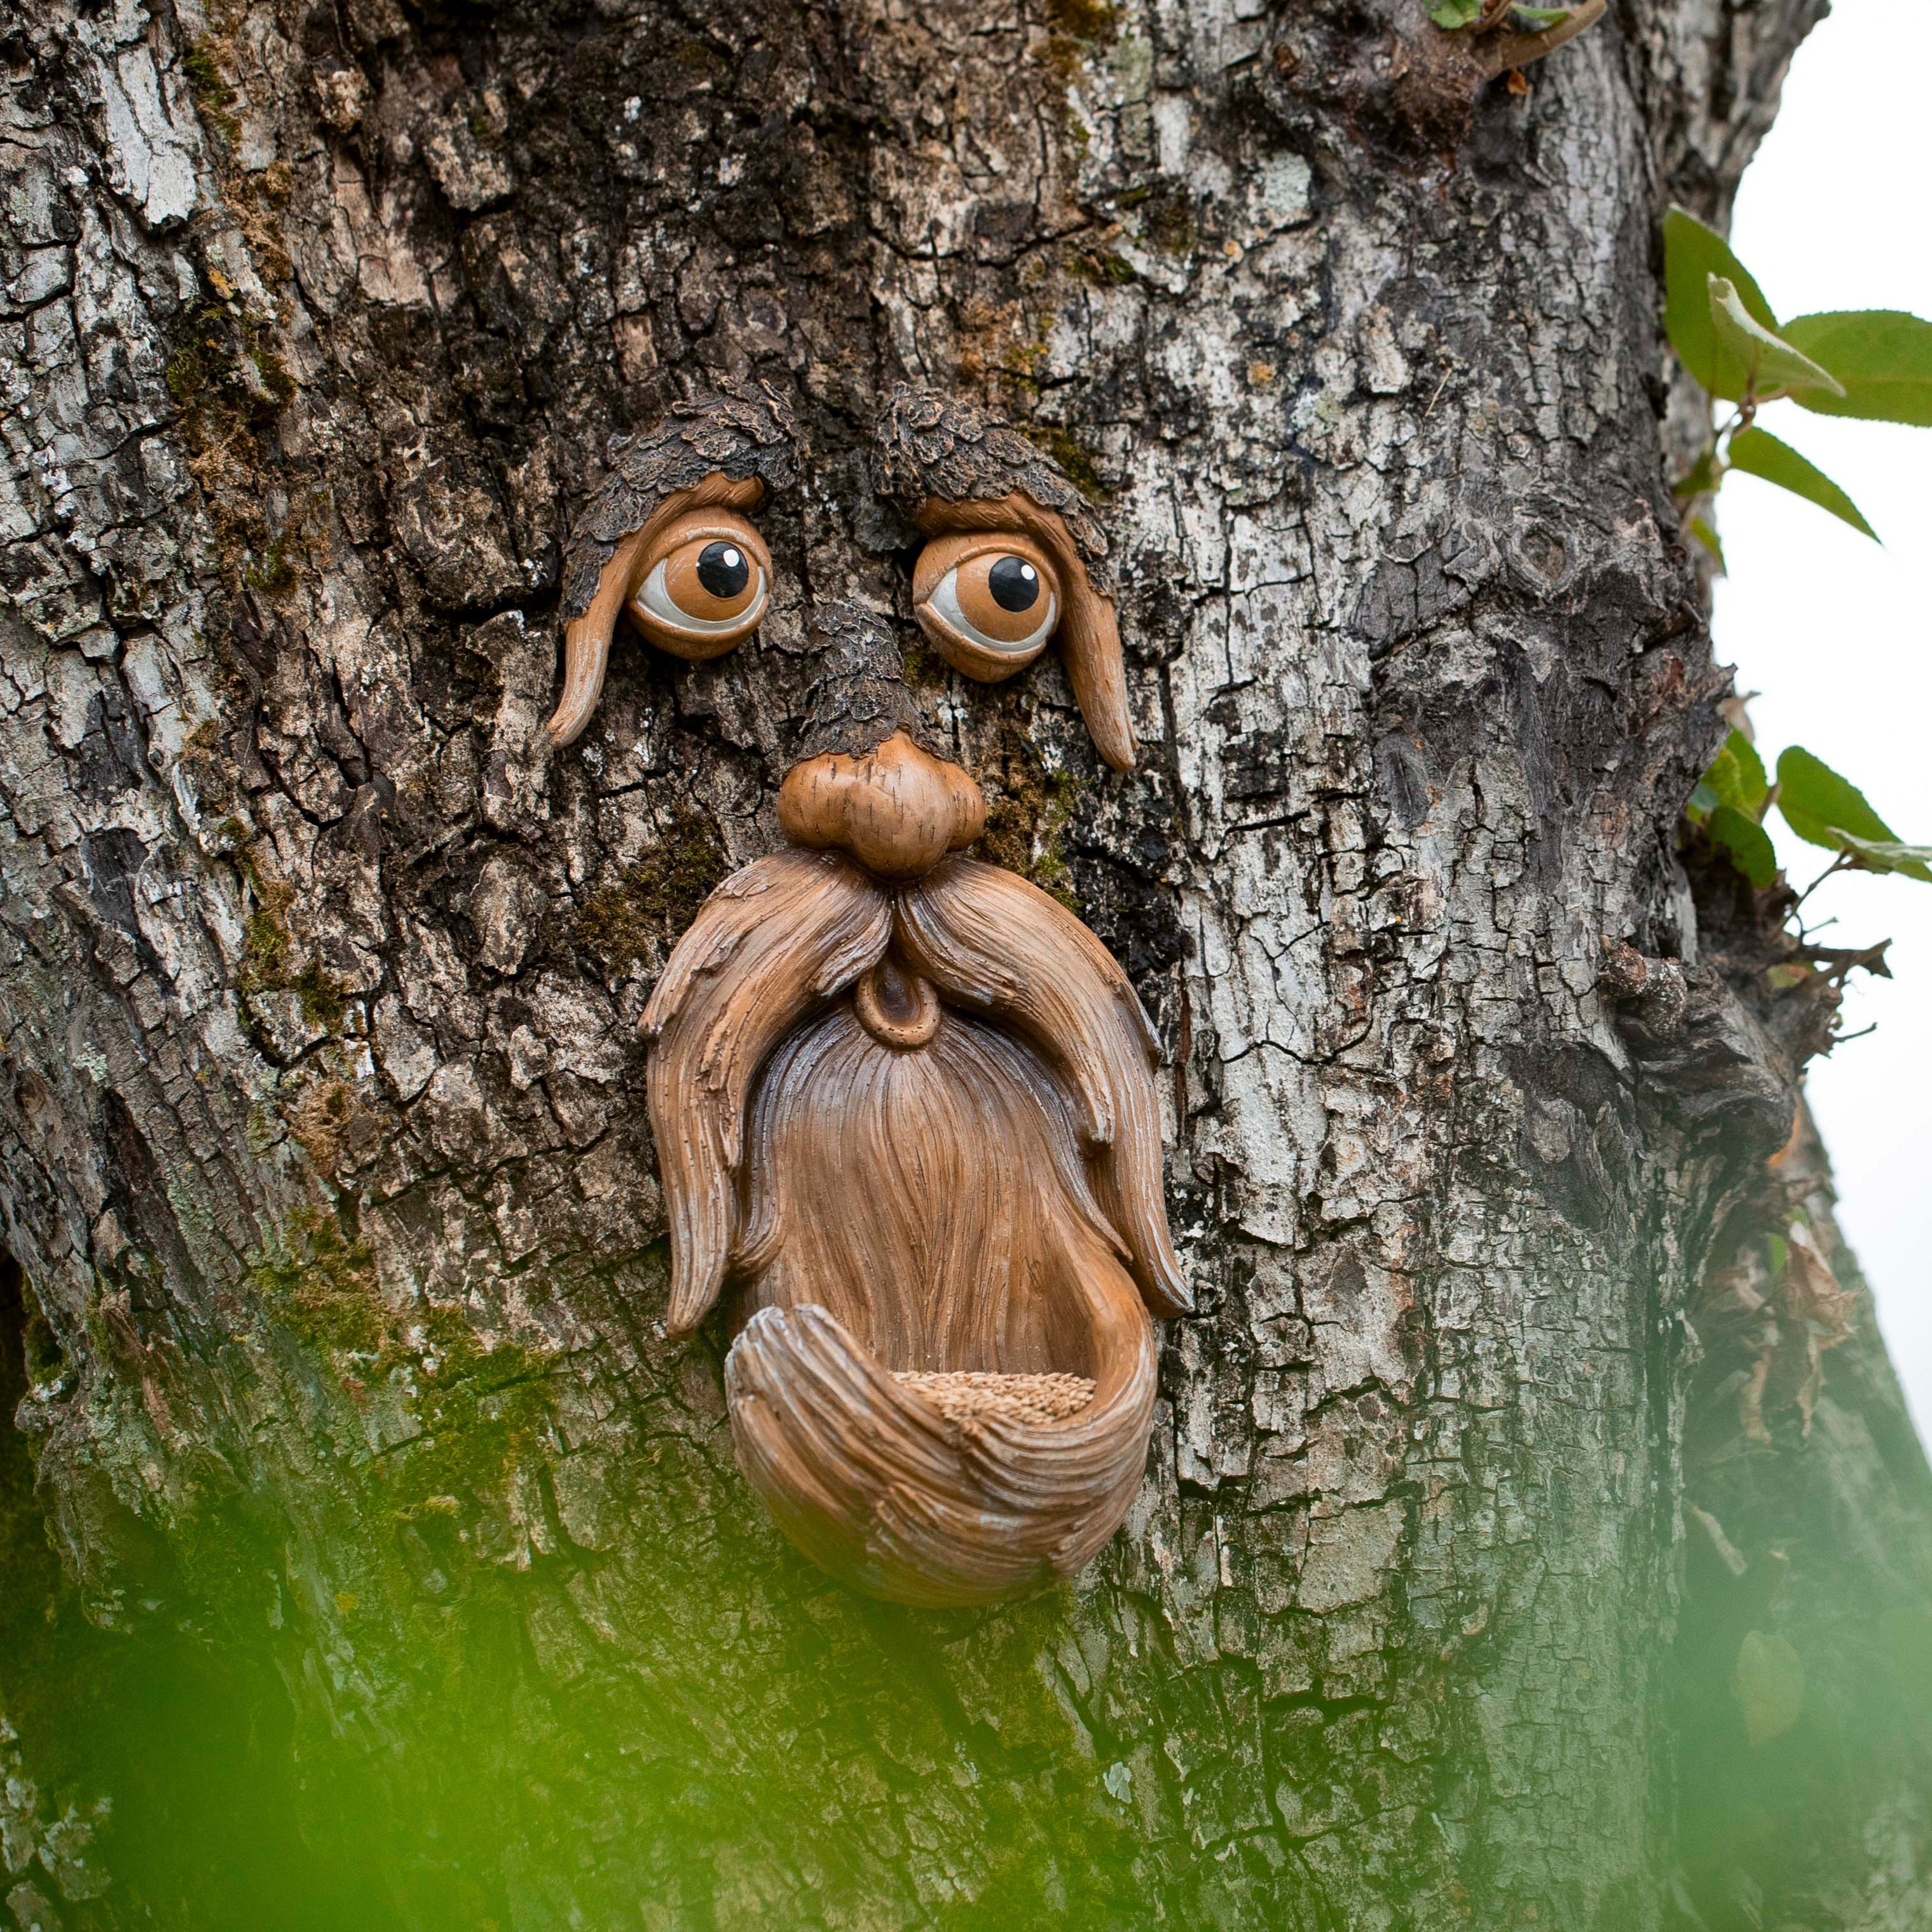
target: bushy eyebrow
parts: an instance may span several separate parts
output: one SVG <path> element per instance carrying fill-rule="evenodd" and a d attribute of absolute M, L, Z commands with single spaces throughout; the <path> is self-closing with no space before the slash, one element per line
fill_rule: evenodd
<path fill-rule="evenodd" d="M 1136 741 L 1128 706 L 1108 538 L 1087 500 L 1058 464 L 1017 433 L 975 406 L 940 393 L 902 383 L 889 394 L 877 428 L 872 481 L 878 494 L 928 536 L 958 530 L 1016 529 L 1043 544 L 1060 566 L 1067 604 L 1056 634 L 1058 651 L 1094 742 L 1105 761 L 1117 770 L 1131 770 L 1136 761 Z"/>
<path fill-rule="evenodd" d="M 634 437 L 614 439 L 608 451 L 610 469 L 574 522 L 566 548 L 560 616 L 567 622 L 584 616 L 596 596 L 603 572 L 620 544 L 646 524 L 668 497 L 698 488 L 709 476 L 721 475 L 734 483 L 756 479 L 768 490 L 788 488 L 795 481 L 796 423 L 787 398 L 769 383 L 730 383 L 675 405 L 662 427 Z"/>
<path fill-rule="evenodd" d="M 1107 535 L 1083 495 L 1058 463 L 1010 427 L 968 401 L 902 382 L 890 392 L 875 428 L 873 484 L 878 494 L 916 523 L 932 500 L 958 505 L 997 500 L 1018 493 L 1063 522 L 1094 592 L 1111 598 L 1116 590 Z"/>
<path fill-rule="evenodd" d="M 574 742 L 590 723 L 601 694 L 619 610 L 631 586 L 614 580 L 627 575 L 653 523 L 680 506 L 749 509 L 768 490 L 788 488 L 795 480 L 795 424 L 787 400 L 769 383 L 730 384 L 674 406 L 666 422 L 646 435 L 613 440 L 609 451 L 610 469 L 574 523 L 566 550 L 560 614 L 565 628 L 563 691 L 546 730 L 560 747 Z"/>

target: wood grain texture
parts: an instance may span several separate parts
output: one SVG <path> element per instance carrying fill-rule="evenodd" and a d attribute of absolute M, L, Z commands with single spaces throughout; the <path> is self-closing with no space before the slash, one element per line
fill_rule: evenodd
<path fill-rule="evenodd" d="M 1048 894 L 1009 872 L 960 858 L 939 868 L 899 898 L 895 931 L 904 956 L 949 998 L 970 1010 L 1003 1016 L 1042 1052 L 1078 1099 L 1080 1132 L 1098 1198 L 1127 1244 L 1136 1277 L 1154 1312 L 1167 1316 L 1190 1311 L 1193 1301 L 1169 1239 L 1162 1184 L 1159 1113 L 1150 1075 L 1158 1057 L 1158 1040 L 1126 975 L 1092 932 Z"/>
<path fill-rule="evenodd" d="M 1142 1474 L 1156 1387 L 1152 1326 L 1133 1303 L 1140 1334 L 1123 1335 L 1090 1407 L 1064 1422 L 1034 1426 L 995 1418 L 961 1425 L 899 1384 L 820 1306 L 762 1309 L 749 1321 L 728 1358 L 725 1388 L 740 1466 L 790 1540 L 822 1566 L 866 1592 L 926 1608 L 985 1602 L 1022 1593 L 1076 1570 L 1105 1545 L 1124 1518 Z M 1089 1258 L 1096 1275 L 1106 1271 L 1104 1250 Z"/>
<path fill-rule="evenodd" d="M 1124 1246 L 1090 1190 L 1070 1111 L 1052 1072 L 1025 1046 L 976 1022 L 946 1014 L 928 1046 L 910 1051 L 882 1042 L 843 1004 L 794 1034 L 761 1078 L 746 1145 L 748 1214 L 738 1262 L 748 1306 L 820 1304 L 888 1369 L 1095 1375 L 1091 1317 L 1071 1258 L 1099 1241 L 1123 1276 Z"/>

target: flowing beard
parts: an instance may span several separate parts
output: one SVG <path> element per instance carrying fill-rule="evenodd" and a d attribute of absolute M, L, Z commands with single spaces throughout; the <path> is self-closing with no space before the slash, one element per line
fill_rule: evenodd
<path fill-rule="evenodd" d="M 1118 1295 L 1138 1302 L 1092 1198 L 1066 1110 L 1048 1070 L 1025 1046 L 971 1020 L 945 1016 L 928 1044 L 908 1051 L 880 1042 L 843 1005 L 795 1034 L 770 1062 L 754 1105 L 749 1150 L 750 1203 L 738 1264 L 746 1279 L 746 1310 L 820 1304 L 889 1369 L 1093 1376 L 1094 1364 L 1082 1272 L 1100 1269 Z"/>
<path fill-rule="evenodd" d="M 649 1095 L 674 1227 L 673 1328 L 694 1326 L 731 1274 L 749 1315 L 726 1363 L 727 1401 L 741 1467 L 791 1540 L 830 1570 L 868 1592 L 921 1605 L 980 1602 L 1016 1594 L 1079 1568 L 1119 1527 L 1140 1481 L 1155 1395 L 1155 1341 L 1146 1304 L 1169 1313 L 1186 1304 L 1162 1208 L 1150 1030 L 1118 968 L 1079 921 L 1015 875 L 961 859 L 890 895 L 843 860 L 782 854 L 728 880 L 676 950 L 645 1017 L 656 1040 Z"/>

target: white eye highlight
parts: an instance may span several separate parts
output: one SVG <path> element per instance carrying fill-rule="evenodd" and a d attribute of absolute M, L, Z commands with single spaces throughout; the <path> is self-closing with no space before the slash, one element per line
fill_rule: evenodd
<path fill-rule="evenodd" d="M 701 638 L 746 634 L 760 620 L 768 596 L 763 572 L 751 572 L 755 580 L 741 609 L 724 616 L 704 616 L 681 606 L 673 593 L 669 576 L 676 559 L 664 559 L 656 563 L 636 595 L 636 602 L 665 628 Z M 742 559 L 744 553 L 733 546 L 729 553 L 733 558 Z M 716 602 L 736 602 L 722 598 Z"/>
<path fill-rule="evenodd" d="M 1039 619 L 1032 628 L 1020 637 L 996 636 L 969 616 L 962 602 L 962 567 L 949 571 L 935 588 L 930 601 L 932 608 L 979 648 L 1005 656 L 1029 657 L 1038 652 L 1051 636 L 1059 616 L 1057 598 L 1040 583 L 1036 567 L 1017 559 L 1001 560 L 1019 564 L 1016 575 L 1023 573 L 1034 578 L 1040 590 L 1025 616 Z M 1009 621 L 1006 628 L 1017 628 Z"/>

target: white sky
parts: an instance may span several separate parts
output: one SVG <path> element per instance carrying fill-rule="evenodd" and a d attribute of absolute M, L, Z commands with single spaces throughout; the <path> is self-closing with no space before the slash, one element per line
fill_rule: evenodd
<path fill-rule="evenodd" d="M 1882 549 L 1817 509 L 1751 476 L 1726 478 L 1718 519 L 1731 574 L 1716 592 L 1718 656 L 1736 664 L 1767 765 L 1785 745 L 1800 742 L 1858 785 L 1900 838 L 1932 843 L 1932 430 L 1814 416 L 1784 402 L 1766 412 L 1765 426 L 1805 454 L 1850 494 L 1884 542 Z M 1774 129 L 1744 178 L 1730 239 L 1780 320 L 1814 310 L 1888 307 L 1932 317 L 1932 118 L 1924 89 L 1932 66 L 1932 8 L 1888 0 L 1841 0 L 1797 54 Z M 1932 1442 L 1932 886 L 1894 878 L 1846 875 L 1823 886 L 1805 906 L 1807 922 L 1835 916 L 1823 943 L 1862 945 L 1889 935 L 1894 981 L 1854 980 L 1841 1024 L 1848 1032 L 1876 1022 L 1877 1030 L 1813 1064 L 1807 1089 L 1836 1168 L 1842 1225 L 1865 1268 L 1923 1439 Z M 1808 884 L 1830 857 L 1791 837 L 1773 813 L 1771 829 L 1790 876 Z"/>

